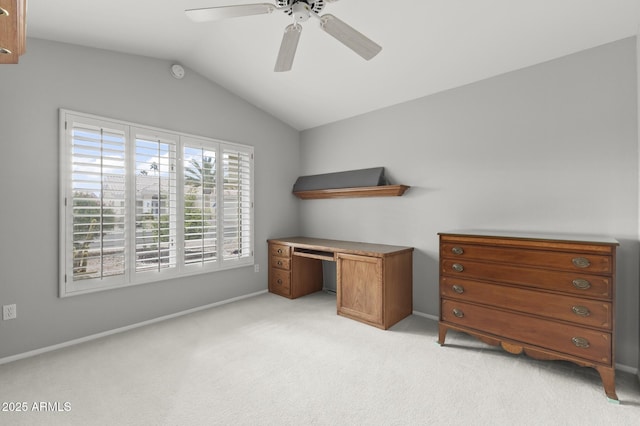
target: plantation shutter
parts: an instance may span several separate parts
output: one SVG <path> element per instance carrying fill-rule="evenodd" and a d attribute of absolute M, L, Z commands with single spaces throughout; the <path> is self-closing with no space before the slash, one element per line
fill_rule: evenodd
<path fill-rule="evenodd" d="M 72 121 L 67 124 L 70 128 L 71 141 L 70 152 L 70 189 L 66 201 L 67 211 L 71 213 L 66 218 L 71 221 L 71 236 L 67 235 L 67 243 L 72 245 L 67 251 L 72 253 L 72 262 L 71 271 L 72 281 L 78 281 L 94 279 L 100 280 L 125 274 L 125 243 L 126 177 L 125 132 L 117 128 L 109 128 L 78 121 Z"/>
<path fill-rule="evenodd" d="M 223 260 L 239 259 L 252 257 L 253 198 L 252 189 L 252 168 L 253 156 L 252 152 L 233 147 L 224 147 L 222 156 L 224 173 L 223 194 L 223 221 L 224 225 L 223 238 Z"/>
<path fill-rule="evenodd" d="M 197 141 L 184 143 L 183 167 L 184 175 L 184 264 L 205 264 L 217 262 L 217 204 L 216 165 L 217 157 L 215 148 L 200 145 Z"/>
<path fill-rule="evenodd" d="M 156 271 L 177 267 L 176 235 L 177 231 L 177 193 L 176 170 L 176 141 L 167 136 L 156 134 L 145 134 L 135 128 L 135 201 L 136 205 L 135 218 L 135 272 Z"/>
<path fill-rule="evenodd" d="M 205 273 L 251 265 L 254 261 L 253 192 L 253 147 L 202 137 L 60 109 L 60 257 L 59 280 L 61 297 Z"/>

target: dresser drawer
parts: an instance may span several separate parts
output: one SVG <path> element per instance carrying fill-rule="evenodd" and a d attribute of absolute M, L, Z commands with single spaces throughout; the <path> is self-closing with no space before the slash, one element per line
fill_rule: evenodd
<path fill-rule="evenodd" d="M 445 258 L 440 261 L 440 270 L 441 274 L 464 279 L 479 279 L 485 281 L 501 282 L 561 292 L 587 298 L 600 298 L 610 300 L 612 295 L 611 277 L 605 276 L 589 275 L 571 272 L 557 271 L 527 267 L 522 267 L 506 264 L 496 264 L 465 260 L 456 260 Z"/>
<path fill-rule="evenodd" d="M 579 298 L 575 296 L 566 296 L 519 288 L 468 280 L 463 280 L 446 277 L 441 277 L 440 286 L 441 297 L 451 298 L 494 306 L 500 308 L 566 321 L 582 325 L 610 330 L 612 326 L 612 304 L 608 302 Z"/>
<path fill-rule="evenodd" d="M 536 266 L 551 269 L 558 269 L 570 271 L 578 271 L 590 274 L 607 274 L 612 272 L 612 256 L 573 252 L 565 252 L 496 247 L 467 244 L 458 244 L 453 242 L 441 243 L 441 257 L 445 257 L 457 259 L 474 259 L 528 266 Z"/>
<path fill-rule="evenodd" d="M 612 343 L 611 334 L 524 315 L 466 303 L 454 300 L 442 299 L 441 304 L 441 317 L 443 321 L 482 331 L 516 341 L 529 344 L 600 363 L 611 364 Z"/>
<path fill-rule="evenodd" d="M 271 244 L 269 245 L 270 249 L 270 256 L 286 257 L 290 257 L 290 251 L 291 251 L 289 246 L 277 244 Z"/>
<path fill-rule="evenodd" d="M 290 272 L 283 270 L 279 270 L 274 268 L 269 275 L 269 289 L 273 292 L 282 295 L 286 296 L 290 296 L 290 285 L 291 281 L 290 276 Z"/>
<path fill-rule="evenodd" d="M 272 256 L 271 263 L 272 267 L 285 270 L 290 270 L 290 267 L 291 261 L 289 258 L 285 258 L 276 256 Z"/>

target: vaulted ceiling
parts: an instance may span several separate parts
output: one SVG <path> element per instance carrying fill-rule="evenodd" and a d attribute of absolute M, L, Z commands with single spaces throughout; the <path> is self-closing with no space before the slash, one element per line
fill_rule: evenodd
<path fill-rule="evenodd" d="M 381 53 L 368 62 L 364 60 L 319 28 L 319 22 L 313 18 L 303 24 L 303 30 L 292 70 L 281 74 L 273 71 L 285 27 L 294 21 L 282 12 L 203 23 L 192 22 L 184 13 L 185 9 L 256 3 L 261 1 L 246 0 L 28 0 L 27 36 L 154 57 L 174 61 L 206 77 L 299 130 L 311 128 L 452 88 L 638 34 L 640 26 L 640 0 L 343 0 L 326 3 L 322 14 L 331 13 L 384 47 Z"/>

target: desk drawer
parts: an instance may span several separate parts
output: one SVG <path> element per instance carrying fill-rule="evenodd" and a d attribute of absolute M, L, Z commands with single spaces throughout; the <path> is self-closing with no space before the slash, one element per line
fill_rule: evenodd
<path fill-rule="evenodd" d="M 611 364 L 611 334 L 560 323 L 482 306 L 469 304 L 460 301 L 443 299 L 441 303 L 441 316 L 443 321 L 486 332 L 509 339 L 571 355 L 584 359 L 609 365 Z"/>
<path fill-rule="evenodd" d="M 609 330 L 612 328 L 612 304 L 609 302 L 579 298 L 574 296 L 545 293 L 538 291 L 468 280 L 460 280 L 442 276 L 440 284 L 440 293 L 442 297 L 497 307 L 570 322 L 580 325 L 601 328 Z"/>
<path fill-rule="evenodd" d="M 291 279 L 290 281 L 290 272 L 282 270 L 279 270 L 274 268 L 269 275 L 270 282 L 269 283 L 269 288 L 272 292 L 289 297 L 291 293 L 290 288 Z"/>
<path fill-rule="evenodd" d="M 451 243 L 441 243 L 441 256 L 458 259 L 476 259 L 494 262 L 543 267 L 549 269 L 558 269 L 593 274 L 612 273 L 612 260 L 611 256 L 591 254 L 537 250 L 514 248 L 495 247 L 467 244 Z"/>
<path fill-rule="evenodd" d="M 270 255 L 273 256 L 284 257 L 288 258 L 290 257 L 290 253 L 291 251 L 289 246 L 282 245 L 278 244 L 270 244 Z"/>
<path fill-rule="evenodd" d="M 581 274 L 577 272 L 567 272 L 500 264 L 485 263 L 480 261 L 456 260 L 446 258 L 441 260 L 441 274 L 464 279 L 475 278 L 488 281 L 508 283 L 578 295 L 587 298 L 599 298 L 611 300 L 612 294 L 611 277 Z"/>
<path fill-rule="evenodd" d="M 290 266 L 291 262 L 289 258 L 284 258 L 276 256 L 272 256 L 271 263 L 272 267 L 285 270 L 290 270 Z"/>

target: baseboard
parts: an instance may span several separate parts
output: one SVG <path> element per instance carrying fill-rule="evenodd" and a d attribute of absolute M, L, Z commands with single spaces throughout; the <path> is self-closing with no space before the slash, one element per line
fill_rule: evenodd
<path fill-rule="evenodd" d="M 618 363 L 615 365 L 615 369 L 624 372 L 632 374 L 637 376 L 640 381 L 640 370 L 637 368 Z M 427 318 L 435 321 L 439 321 L 439 317 L 421 312 L 417 311 L 413 311 L 413 314 L 419 316 Z"/>
<path fill-rule="evenodd" d="M 437 316 L 432 315 L 417 311 L 414 310 L 412 313 L 415 315 L 427 318 L 435 321 L 439 321 L 439 317 Z"/>
<path fill-rule="evenodd" d="M 616 363 L 615 365 L 615 369 L 624 372 L 629 373 L 635 375 L 640 373 L 638 369 L 638 368 L 633 367 L 622 364 Z"/>
<path fill-rule="evenodd" d="M 108 336 L 128 331 L 137 328 L 168 320 L 200 311 L 223 305 L 267 293 L 267 289 L 257 292 L 248 294 L 202 306 L 171 314 L 134 324 L 103 332 L 76 339 L 50 346 L 2 358 L 0 358 L 0 365 L 19 360 L 35 356 L 60 349 L 94 340 Z"/>

